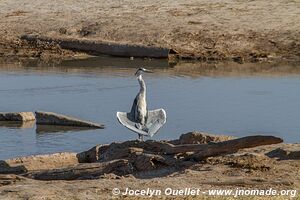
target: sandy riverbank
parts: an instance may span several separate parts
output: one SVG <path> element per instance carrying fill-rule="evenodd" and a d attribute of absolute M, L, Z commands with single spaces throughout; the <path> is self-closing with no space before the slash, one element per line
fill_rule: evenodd
<path fill-rule="evenodd" d="M 275 197 L 261 196 L 260 199 L 285 199 L 299 196 L 300 180 L 299 144 L 287 144 L 283 143 L 261 146 L 240 150 L 236 153 L 218 156 L 208 157 L 200 161 L 183 160 L 173 165 L 169 165 L 163 160 L 159 161 L 153 158 L 148 163 L 147 159 L 143 160 L 134 157 L 134 153 L 130 154 L 129 159 L 138 159 L 134 162 L 131 161 L 135 170 L 129 173 L 125 163 L 117 165 L 113 164 L 107 169 L 103 168 L 100 160 L 104 158 L 109 160 L 116 156 L 120 156 L 118 145 L 131 144 L 145 145 L 150 143 L 139 143 L 135 141 L 113 144 L 109 147 L 101 146 L 82 153 L 65 153 L 26 157 L 2 161 L 0 168 L 2 173 L 10 171 L 10 174 L 0 174 L 0 193 L 1 199 L 47 199 L 51 200 L 76 199 L 140 199 L 141 196 L 120 195 L 114 196 L 111 191 L 118 187 L 122 193 L 128 188 L 135 190 L 149 189 L 158 189 L 163 191 L 167 188 L 177 189 L 188 188 L 198 188 L 204 192 L 215 189 L 240 189 L 275 190 L 280 191 L 284 190 L 295 191 L 288 194 Z M 232 141 L 232 137 L 207 135 L 202 133 L 188 133 L 181 136 L 179 140 L 167 141 L 174 144 L 189 144 L 193 143 L 206 145 L 207 142 Z M 192 195 L 169 197 L 163 194 L 155 196 L 170 199 L 234 199 L 233 195 L 225 196 L 211 196 L 202 193 L 198 195 Z M 241 197 L 240 199 L 258 199 L 258 196 Z M 69 169 L 63 173 L 51 169 Z M 103 174 L 95 169 L 109 171 Z M 146 169 L 150 162 L 153 169 Z M 193 154 L 186 153 L 183 157 Z M 130 148 L 134 151 L 140 148 Z M 100 159 L 95 163 L 93 159 Z M 138 165 L 140 161 L 144 165 Z M 46 174 L 44 170 L 49 170 Z M 76 167 L 82 164 L 80 168 Z M 22 175 L 25 169 L 26 173 Z M 147 153 L 147 145 L 145 149 Z"/>
<path fill-rule="evenodd" d="M 96 40 L 164 47 L 175 49 L 181 58 L 194 58 L 202 60 L 219 60 L 230 59 L 238 62 L 249 61 L 260 61 L 282 59 L 294 61 L 299 61 L 300 43 L 300 17 L 299 13 L 300 7 L 298 2 L 289 0 L 277 1 L 266 1 L 260 0 L 248 1 L 230 0 L 222 1 L 192 0 L 187 2 L 175 1 L 128 1 L 124 0 L 112 1 L 95 1 L 91 2 L 68 0 L 48 1 L 42 0 L 37 2 L 28 0 L 23 1 L 9 0 L 3 0 L 0 7 L 0 56 L 5 57 L 38 57 L 44 59 L 74 57 L 75 53 L 70 51 L 62 50 L 55 45 L 35 44 L 29 44 L 18 39 L 22 34 L 35 34 L 52 37 Z"/>

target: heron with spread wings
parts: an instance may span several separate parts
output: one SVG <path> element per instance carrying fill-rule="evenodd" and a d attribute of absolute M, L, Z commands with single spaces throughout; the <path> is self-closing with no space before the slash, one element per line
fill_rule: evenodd
<path fill-rule="evenodd" d="M 136 71 L 135 76 L 136 76 L 140 86 L 139 92 L 135 98 L 133 104 L 129 113 L 123 112 L 117 112 L 117 117 L 119 122 L 124 126 L 132 131 L 136 132 L 139 136 L 139 140 L 143 140 L 143 136 L 153 137 L 158 131 L 166 122 L 166 113 L 164 109 L 148 110 L 147 106 L 146 95 L 146 85 L 143 79 L 143 73 L 153 73 L 153 72 L 144 68 L 140 68 Z"/>

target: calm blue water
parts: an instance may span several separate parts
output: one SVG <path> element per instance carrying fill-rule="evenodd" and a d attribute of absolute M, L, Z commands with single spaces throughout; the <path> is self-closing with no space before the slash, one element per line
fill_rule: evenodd
<path fill-rule="evenodd" d="M 133 100 L 138 90 L 138 83 L 132 75 L 135 69 L 118 66 L 105 71 L 100 66 L 94 71 L 92 67 L 87 70 L 58 71 L 51 68 L 20 68 L 0 71 L 0 112 L 27 111 L 34 111 L 39 110 L 57 112 L 105 124 L 107 129 L 59 132 L 43 131 L 36 133 L 36 126 L 25 125 L 21 128 L 4 125 L 0 126 L 0 160 L 18 156 L 66 151 L 73 151 L 78 152 L 88 149 L 97 144 L 136 139 L 136 135 L 120 125 L 117 121 L 115 115 L 116 111 L 129 111 Z M 300 142 L 300 76 L 284 76 L 268 77 L 244 76 L 228 77 L 224 76 L 216 77 L 203 76 L 193 77 L 168 74 L 168 69 L 158 69 L 155 74 L 145 77 L 148 88 L 148 109 L 165 108 L 168 119 L 165 125 L 153 139 L 177 139 L 181 134 L 194 130 L 205 131 L 217 134 L 226 134 L 236 136 L 242 136 L 258 134 L 275 135 L 283 138 L 287 142 Z"/>

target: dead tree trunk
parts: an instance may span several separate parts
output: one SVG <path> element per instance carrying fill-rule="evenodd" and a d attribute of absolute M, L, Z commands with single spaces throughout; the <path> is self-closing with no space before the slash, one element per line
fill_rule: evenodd
<path fill-rule="evenodd" d="M 150 141 L 143 142 L 135 141 L 129 141 L 122 143 L 113 143 L 106 147 L 105 151 L 98 155 L 99 161 L 105 161 L 117 159 L 123 159 L 127 158 L 131 154 L 129 149 L 133 147 L 142 149 L 145 153 L 149 152 L 152 154 L 163 154 L 167 155 L 184 154 L 187 152 L 191 152 L 195 153 L 190 157 L 199 160 L 212 156 L 215 156 L 237 152 L 239 149 L 250 148 L 265 145 L 276 144 L 284 141 L 280 138 L 272 136 L 249 136 L 247 137 L 220 142 L 204 144 L 194 144 L 174 145 L 166 142 Z"/>
<path fill-rule="evenodd" d="M 190 164 L 208 157 L 234 153 L 243 148 L 250 148 L 263 145 L 267 145 L 280 143 L 284 140 L 273 136 L 249 136 L 241 138 L 229 140 L 215 143 L 211 142 L 206 144 L 192 144 L 174 145 L 167 142 L 151 141 L 142 142 L 140 141 L 129 141 L 121 143 L 113 143 L 109 145 L 99 145 L 87 151 L 77 154 L 78 162 L 94 162 L 92 163 L 80 163 L 74 166 L 59 169 L 32 171 L 22 175 L 24 176 L 40 180 L 64 180 L 85 179 L 89 179 L 97 177 L 106 173 L 113 173 L 119 175 L 125 175 L 130 173 L 160 169 L 168 167 L 178 168 L 182 167 L 186 164 L 190 165 Z"/>

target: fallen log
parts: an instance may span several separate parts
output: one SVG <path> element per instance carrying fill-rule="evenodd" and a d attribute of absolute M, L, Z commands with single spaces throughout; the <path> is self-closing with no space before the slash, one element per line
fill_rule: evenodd
<path fill-rule="evenodd" d="M 141 45 L 137 45 L 123 44 L 111 42 L 107 42 L 94 40 L 81 39 L 61 38 L 54 38 L 42 36 L 32 35 L 24 35 L 20 38 L 27 41 L 35 42 L 40 41 L 44 42 L 57 43 L 61 48 L 66 49 L 87 52 L 94 54 L 102 54 L 114 56 L 125 57 L 138 57 L 161 58 L 168 58 L 169 53 L 175 53 L 175 51 L 171 49 L 159 47 L 153 47 Z"/>
<path fill-rule="evenodd" d="M 257 147 L 258 146 L 268 145 L 282 143 L 283 141 L 282 139 L 277 137 L 271 136 L 261 136 L 257 135 L 259 136 L 251 136 L 235 139 L 222 142 L 216 143 L 207 144 L 207 146 L 202 148 L 197 149 L 195 152 L 198 152 L 191 156 L 195 159 L 200 160 L 208 157 L 215 156 L 225 154 L 229 154 L 237 152 L 240 149 Z"/>
<path fill-rule="evenodd" d="M 22 112 L 6 113 L 0 112 L 0 121 L 16 121 L 20 122 L 33 121 L 35 120 L 35 117 L 33 113 L 31 112 Z"/>
<path fill-rule="evenodd" d="M 195 152 L 189 158 L 200 160 L 212 156 L 216 156 L 224 154 L 236 153 L 239 149 L 250 148 L 265 145 L 276 144 L 284 141 L 280 138 L 272 136 L 262 136 L 258 135 L 256 136 L 250 136 L 221 142 L 204 144 L 192 144 L 174 145 L 167 142 L 154 141 L 150 140 L 144 142 L 134 141 L 129 141 L 122 143 L 113 143 L 106 147 L 106 150 L 102 154 L 98 155 L 99 161 L 105 161 L 124 158 L 128 157 L 129 153 L 129 148 L 135 147 L 136 148 L 141 148 L 147 152 L 151 152 L 154 154 L 183 154 L 187 152 Z"/>
<path fill-rule="evenodd" d="M 189 132 L 181 135 L 179 139 L 169 141 L 167 142 L 175 145 L 186 144 L 206 144 L 210 142 L 219 142 L 226 141 L 231 139 L 235 139 L 234 137 L 225 135 L 216 135 L 205 133 L 206 132 L 192 131 L 194 132 Z"/>
<path fill-rule="evenodd" d="M 196 163 L 200 160 L 206 159 L 208 157 L 218 156 L 226 154 L 232 154 L 243 148 L 250 148 L 263 145 L 267 145 L 281 143 L 283 140 L 277 137 L 271 136 L 251 136 L 219 142 L 211 142 L 204 144 L 188 144 L 176 145 L 163 141 L 153 141 L 149 140 L 144 142 L 140 141 L 128 141 L 121 143 L 112 143 L 108 145 L 97 145 L 89 150 L 77 154 L 72 157 L 77 162 L 72 165 L 66 165 L 54 168 L 33 168 L 31 169 L 26 167 L 28 171 L 21 172 L 23 176 L 30 178 L 41 180 L 63 180 L 86 179 L 91 179 L 96 178 L 104 174 L 111 173 L 118 175 L 136 174 L 151 171 L 158 171 L 166 169 L 180 170 Z M 243 156 L 242 161 L 242 166 L 237 159 L 229 159 L 227 163 L 236 163 L 236 165 L 243 167 L 250 167 L 243 162 Z M 44 160 L 46 167 L 49 163 L 53 163 L 53 159 Z M 249 159 L 255 160 L 256 157 Z"/>
<path fill-rule="evenodd" d="M 277 158 L 279 160 L 300 160 L 300 144 L 293 144 L 293 146 L 287 147 L 284 146 L 273 150 L 265 154 L 269 157 L 272 158 Z"/>
<path fill-rule="evenodd" d="M 24 174 L 23 175 L 23 176 L 39 180 L 66 180 L 85 179 L 89 179 L 94 178 L 107 173 L 113 173 L 117 175 L 123 175 L 127 174 L 132 173 L 132 167 L 128 161 L 123 159 L 119 159 L 121 160 L 116 160 L 107 162 L 99 163 L 81 163 L 74 166 L 69 167 L 60 169 L 45 170 L 41 171 L 35 171 Z"/>
<path fill-rule="evenodd" d="M 272 136 L 262 136 L 258 135 L 256 136 L 249 136 L 245 137 L 221 142 L 204 144 L 190 144 L 178 145 L 174 145 L 167 143 L 159 144 L 158 142 L 150 141 L 150 145 L 154 147 L 158 150 L 167 154 L 174 154 L 188 152 L 195 152 L 198 154 L 206 156 L 204 157 L 210 156 L 217 155 L 225 153 L 233 153 L 240 149 L 246 148 L 250 148 L 258 146 L 266 145 L 275 144 L 283 142 L 284 141 L 280 138 Z"/>
<path fill-rule="evenodd" d="M 104 125 L 92 122 L 87 121 L 64 115 L 56 113 L 50 112 L 37 111 L 35 112 L 36 116 L 36 124 L 39 125 L 48 125 L 65 126 L 80 127 L 95 128 L 99 128 L 103 129 L 104 127 Z"/>

